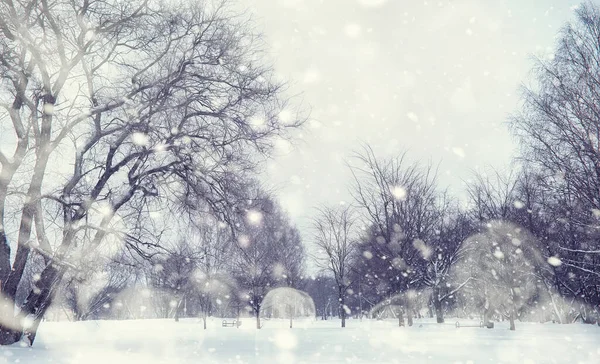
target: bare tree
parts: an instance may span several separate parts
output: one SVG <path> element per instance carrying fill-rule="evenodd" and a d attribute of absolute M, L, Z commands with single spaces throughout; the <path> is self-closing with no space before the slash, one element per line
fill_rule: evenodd
<path fill-rule="evenodd" d="M 195 245 L 187 240 L 181 239 L 171 248 L 167 248 L 165 253 L 158 255 L 153 259 L 151 272 L 150 276 L 153 288 L 166 293 L 164 305 L 164 311 L 169 317 L 172 313 L 175 321 L 179 321 L 184 303 L 194 291 L 194 274 L 201 258 L 201 253 L 197 250 Z"/>
<path fill-rule="evenodd" d="M 202 316 L 204 329 L 206 329 L 207 323 L 207 317 L 213 315 L 213 308 L 220 302 L 226 301 L 226 297 L 230 295 L 235 284 L 229 272 L 233 257 L 233 246 L 232 237 L 226 225 L 222 223 L 220 224 L 212 219 L 207 219 L 209 220 L 202 223 L 196 223 L 193 230 L 197 230 L 198 248 L 200 256 L 197 262 L 195 271 L 193 273 L 192 282 L 195 293 Z"/>
<path fill-rule="evenodd" d="M 273 288 L 280 286 L 295 285 L 299 283 L 299 273 L 303 271 L 304 249 L 297 230 L 291 225 L 286 215 L 267 193 L 257 187 L 255 196 L 246 207 L 241 215 L 232 264 L 234 277 L 243 300 L 247 302 L 256 319 L 256 328 L 261 329 L 260 317 L 263 300 L 268 292 Z"/>
<path fill-rule="evenodd" d="M 444 209 L 444 217 L 440 221 L 437 234 L 432 243 L 433 250 L 425 271 L 423 279 L 424 286 L 428 287 L 431 291 L 431 303 L 438 323 L 444 323 L 444 316 L 443 303 L 462 289 L 469 283 L 471 277 L 465 277 L 461 280 L 454 280 L 452 276 L 452 270 L 457 262 L 463 259 L 465 251 L 463 244 L 468 237 L 475 231 L 474 227 L 467 215 L 455 206 L 449 206 Z"/>
<path fill-rule="evenodd" d="M 99 0 L 73 1 L 37 0 L 29 2 L 0 1 L 0 103 L 3 145 L 0 156 L 0 280 L 6 303 L 2 306 L 0 344 L 11 344 L 26 336 L 32 344 L 40 321 L 66 271 L 70 268 L 69 257 L 77 241 L 87 241 L 90 247 L 101 246 L 108 236 L 116 235 L 134 250 L 145 243 L 135 235 L 142 230 L 146 204 L 153 199 L 184 200 L 201 200 L 223 219 L 228 213 L 232 196 L 256 162 L 255 156 L 268 153 L 277 137 L 288 137 L 286 131 L 301 125 L 297 118 L 283 122 L 277 117 L 286 104 L 279 96 L 281 86 L 273 81 L 271 68 L 261 65 L 261 45 L 257 36 L 249 31 L 243 18 L 235 15 L 225 4 L 203 3 L 176 4 L 146 1 Z M 29 260 L 35 254 L 43 256 L 46 263 L 15 318 L 11 306 Z M 7 216 L 19 211 L 16 236 L 7 236 Z M 22 324 L 24 315 L 31 316 L 34 324 L 26 329 Z M 22 196 L 19 203 L 5 204 L 9 195 Z M 12 257 L 9 240 L 16 241 L 17 251 Z M 94 208 L 101 212 L 94 220 L 87 217 Z M 60 156 L 65 163 L 57 166 L 50 161 Z M 122 220 L 121 229 L 114 229 L 115 217 Z M 259 128 L 249 121 L 256 118 L 262 119 Z M 61 178 L 47 178 L 56 172 Z M 14 148 L 11 156 L 5 147 Z"/>
<path fill-rule="evenodd" d="M 356 216 L 351 206 L 340 206 L 336 207 L 323 207 L 319 208 L 317 216 L 313 219 L 314 240 L 317 250 L 314 254 L 316 264 L 322 269 L 326 270 L 333 275 L 337 287 L 339 310 L 341 318 L 341 327 L 345 327 L 346 316 L 351 312 L 349 308 L 346 304 L 350 282 L 351 259 L 357 246 Z"/>
<path fill-rule="evenodd" d="M 469 198 L 470 212 L 473 219 L 481 223 L 496 219 L 512 219 L 515 215 L 516 207 L 519 207 L 520 202 L 516 197 L 517 178 L 515 173 L 511 172 L 505 174 L 493 168 L 488 168 L 489 171 L 477 173 L 473 173 L 473 178 L 466 182 L 466 187 Z"/>
<path fill-rule="evenodd" d="M 521 142 L 522 149 L 521 158 L 543 178 L 543 183 L 554 202 L 554 207 L 547 210 L 556 215 L 553 224 L 556 228 L 556 239 L 560 244 L 562 267 L 575 277 L 579 284 L 575 286 L 566 285 L 563 289 L 587 298 L 598 299 L 598 292 L 590 288 L 599 283 L 600 246 L 597 239 L 598 219 L 600 208 L 600 98 L 599 62 L 600 10 L 596 4 L 585 2 L 576 10 L 577 20 L 562 28 L 552 57 L 538 59 L 534 68 L 534 83 L 523 89 L 521 111 L 511 119 L 512 129 Z"/>
<path fill-rule="evenodd" d="M 484 320 L 486 324 L 492 312 L 496 312 L 505 316 L 510 322 L 510 329 L 515 331 L 515 321 L 520 314 L 520 310 L 527 305 L 528 301 L 538 295 L 539 288 L 536 268 L 549 264 L 544 260 L 540 250 L 538 240 L 526 230 L 512 223 L 500 220 L 488 222 L 484 231 L 469 238 L 465 244 L 466 255 L 457 268 L 459 274 L 469 274 L 472 279 L 469 283 L 470 293 L 482 298 L 484 313 Z"/>
<path fill-rule="evenodd" d="M 444 219 L 443 196 L 437 189 L 437 170 L 430 164 L 422 166 L 417 163 L 408 163 L 406 153 L 396 157 L 385 159 L 377 158 L 372 148 L 367 145 L 362 151 L 356 153 L 350 165 L 353 176 L 352 192 L 357 204 L 365 213 L 368 227 L 360 247 L 363 275 L 376 285 L 379 296 L 388 298 L 411 289 L 415 290 L 432 283 L 442 281 L 427 279 L 427 271 L 433 269 L 441 273 L 438 258 L 440 253 L 434 244 L 438 242 L 442 243 L 437 234 Z M 407 307 L 409 325 L 412 325 L 412 308 Z M 448 258 L 455 253 L 449 251 Z"/>

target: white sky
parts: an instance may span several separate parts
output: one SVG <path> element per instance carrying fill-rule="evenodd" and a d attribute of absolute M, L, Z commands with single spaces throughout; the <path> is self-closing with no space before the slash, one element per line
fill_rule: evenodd
<path fill-rule="evenodd" d="M 249 8 L 260 31 L 265 34 L 277 71 L 292 84 L 291 92 L 300 93 L 305 103 L 310 106 L 312 120 L 302 134 L 303 138 L 290 153 L 283 153 L 269 163 L 267 180 L 274 185 L 282 202 L 302 229 L 319 203 L 334 203 L 351 200 L 348 193 L 349 173 L 343 161 L 362 142 L 370 142 L 380 155 L 396 154 L 407 148 L 411 158 L 441 162 L 440 181 L 460 195 L 463 181 L 469 177 L 473 169 L 490 165 L 501 168 L 507 167 L 515 148 L 506 126 L 507 117 L 517 105 L 520 84 L 525 81 L 533 64 L 532 56 L 552 49 L 557 32 L 568 21 L 573 19 L 573 7 L 580 1 L 568 0 L 472 0 L 437 1 L 408 0 L 242 0 L 242 5 Z"/>

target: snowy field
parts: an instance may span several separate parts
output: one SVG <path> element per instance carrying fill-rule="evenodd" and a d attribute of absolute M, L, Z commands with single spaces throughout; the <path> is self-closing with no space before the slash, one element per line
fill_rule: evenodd
<path fill-rule="evenodd" d="M 178 323 L 167 320 L 61 322 L 43 322 L 34 348 L 15 346 L 2 348 L 0 363 L 39 363 L 90 364 L 142 363 L 146 364 L 171 363 L 413 363 L 600 363 L 600 326 L 575 324 L 571 325 L 518 323 L 516 332 L 509 331 L 506 323 L 497 323 L 495 329 L 467 328 L 454 328 L 454 319 L 443 325 L 438 325 L 429 320 L 416 320 L 414 327 L 398 328 L 395 321 L 348 320 L 348 328 L 340 329 L 338 320 L 328 321 L 294 322 L 296 327 L 290 331 L 285 321 L 266 320 L 262 330 L 253 329 L 254 320 L 245 319 L 241 328 L 222 328 L 220 319 L 213 319 L 205 332 L 200 320 L 186 319 Z"/>

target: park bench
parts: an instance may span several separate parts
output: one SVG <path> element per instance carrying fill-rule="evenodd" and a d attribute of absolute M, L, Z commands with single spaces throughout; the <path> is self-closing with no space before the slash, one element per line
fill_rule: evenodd
<path fill-rule="evenodd" d="M 457 321 L 455 325 L 457 327 L 455 328 L 468 327 L 477 327 L 482 328 L 486 327 L 486 328 L 490 329 L 494 328 L 494 323 L 492 322 L 488 322 L 486 326 L 483 321 L 480 321 L 479 325 L 461 325 L 460 322 Z"/>
<path fill-rule="evenodd" d="M 235 320 L 230 321 L 224 320 L 222 322 L 222 327 L 240 327 L 242 323 L 241 321 Z"/>

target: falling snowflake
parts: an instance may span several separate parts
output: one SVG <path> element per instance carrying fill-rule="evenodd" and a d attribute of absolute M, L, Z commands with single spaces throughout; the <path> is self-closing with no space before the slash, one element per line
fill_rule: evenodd
<path fill-rule="evenodd" d="M 309 69 L 304 72 L 303 78 L 303 82 L 306 84 L 311 84 L 319 82 L 320 78 L 320 74 L 317 70 L 313 69 Z"/>
<path fill-rule="evenodd" d="M 249 223 L 253 225 L 260 225 L 263 219 L 263 216 L 261 212 L 257 210 L 249 210 L 246 215 L 246 217 Z"/>
<path fill-rule="evenodd" d="M 493 254 L 495 258 L 499 259 L 500 260 L 504 258 L 504 254 L 501 250 L 497 249 L 496 249 Z"/>
<path fill-rule="evenodd" d="M 413 242 L 413 245 L 419 252 L 424 259 L 429 259 L 432 253 L 432 249 L 426 245 L 426 244 L 423 240 L 419 239 L 415 239 Z"/>
<path fill-rule="evenodd" d="M 288 124 L 292 122 L 293 118 L 293 117 L 292 113 L 288 110 L 284 109 L 279 112 L 278 117 L 279 121 L 285 124 Z"/>
<path fill-rule="evenodd" d="M 402 201 L 406 199 L 407 193 L 406 189 L 401 186 L 395 186 L 393 187 L 392 187 L 390 192 L 392 193 L 393 197 L 397 200 Z"/>
<path fill-rule="evenodd" d="M 561 265 L 562 263 L 561 259 L 555 256 L 551 256 L 553 257 L 549 257 L 547 261 L 548 261 L 549 264 L 555 267 L 557 267 Z"/>
<path fill-rule="evenodd" d="M 288 154 L 292 151 L 292 147 L 291 143 L 287 140 L 282 138 L 278 138 L 275 142 L 275 146 L 278 152 L 279 152 L 283 154 Z"/>
<path fill-rule="evenodd" d="M 33 326 L 34 322 L 34 320 L 33 319 L 29 317 L 26 317 L 21 320 L 21 322 L 23 327 L 25 328 L 29 328 Z"/>
<path fill-rule="evenodd" d="M 44 113 L 48 115 L 53 115 L 54 113 L 54 105 L 50 103 L 45 103 L 43 107 Z"/>
<path fill-rule="evenodd" d="M 238 242 L 242 248 L 248 247 L 250 244 L 250 240 L 248 236 L 246 235 L 240 235 L 238 239 Z"/>
<path fill-rule="evenodd" d="M 418 116 L 413 112 L 408 112 L 406 115 L 410 120 L 414 122 L 418 122 L 419 120 Z"/>
<path fill-rule="evenodd" d="M 97 210 L 101 215 L 105 217 L 109 217 L 114 214 L 114 211 L 112 207 L 109 203 L 105 202 L 99 204 Z"/>
<path fill-rule="evenodd" d="M 154 149 L 155 151 L 160 153 L 166 151 L 167 147 L 167 145 L 162 143 L 158 144 L 154 147 Z"/>
<path fill-rule="evenodd" d="M 459 147 L 453 147 L 452 150 L 454 154 L 455 154 L 462 159 L 463 158 L 465 158 L 465 154 L 466 155 L 463 149 Z"/>
<path fill-rule="evenodd" d="M 354 23 L 350 23 L 345 26 L 344 31 L 347 36 L 351 38 L 356 38 L 361 35 L 362 30 L 360 26 L 360 25 Z"/>
<path fill-rule="evenodd" d="M 132 134 L 132 141 L 135 145 L 142 146 L 147 146 L 149 142 L 149 139 L 147 135 L 143 133 L 139 132 L 136 132 Z"/>
<path fill-rule="evenodd" d="M 254 116 L 250 118 L 249 122 L 251 126 L 256 127 L 264 126 L 265 122 L 264 118 L 258 116 Z"/>

